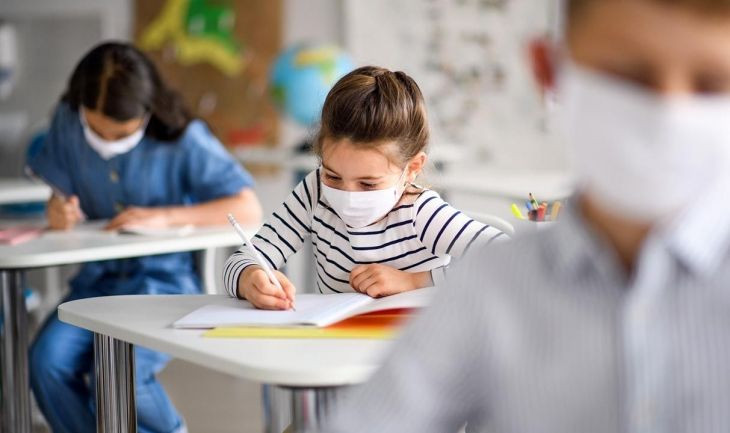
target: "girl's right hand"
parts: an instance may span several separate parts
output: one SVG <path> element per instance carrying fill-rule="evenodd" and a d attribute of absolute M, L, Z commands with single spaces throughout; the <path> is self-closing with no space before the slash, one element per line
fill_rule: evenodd
<path fill-rule="evenodd" d="M 47 206 L 47 215 L 50 228 L 56 230 L 69 230 L 75 226 L 78 222 L 82 221 L 83 215 L 80 206 L 79 200 L 77 196 L 72 196 L 67 200 L 54 195 L 49 200 Z"/>
<path fill-rule="evenodd" d="M 238 290 L 239 296 L 249 301 L 256 307 L 260 309 L 273 310 L 288 310 L 293 308 L 296 289 L 283 273 L 276 271 L 274 273 L 279 282 L 282 287 L 283 291 L 278 288 L 271 282 L 266 274 L 260 266 L 248 266 L 239 277 Z"/>

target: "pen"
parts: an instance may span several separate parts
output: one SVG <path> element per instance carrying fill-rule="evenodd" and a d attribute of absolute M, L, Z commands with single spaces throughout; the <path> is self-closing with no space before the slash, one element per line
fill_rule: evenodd
<path fill-rule="evenodd" d="M 538 209 L 539 205 L 532 193 L 529 193 L 529 199 L 534 209 Z"/>
<path fill-rule="evenodd" d="M 262 268 L 271 282 L 273 284 L 279 289 L 286 294 L 278 280 L 271 269 L 260 254 L 254 247 L 247 235 L 238 223 L 232 214 L 228 213 L 228 219 L 231 224 L 243 241 L 245 246 L 256 261 L 258 266 Z M 292 310 L 296 311 L 293 300 L 289 299 L 292 304 Z"/>
<path fill-rule="evenodd" d="M 516 218 L 520 220 L 524 220 L 525 219 L 518 206 L 516 206 L 518 205 L 513 203 L 511 207 L 511 210 L 513 214 Z"/>
<path fill-rule="evenodd" d="M 545 221 L 545 215 L 547 207 L 547 204 L 543 204 L 538 207 L 537 212 L 537 221 L 541 222 Z"/>
<path fill-rule="evenodd" d="M 553 203 L 553 204 L 550 217 L 551 217 L 551 221 L 555 221 L 559 218 L 558 217 L 561 207 L 561 202 L 557 201 Z"/>

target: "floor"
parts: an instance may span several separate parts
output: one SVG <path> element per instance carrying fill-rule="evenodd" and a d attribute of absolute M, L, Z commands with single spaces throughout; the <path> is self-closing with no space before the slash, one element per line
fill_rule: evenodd
<path fill-rule="evenodd" d="M 161 374 L 160 379 L 179 411 L 187 420 L 189 433 L 203 432 L 208 433 L 263 433 L 260 385 L 240 379 L 183 361 L 173 360 Z"/>

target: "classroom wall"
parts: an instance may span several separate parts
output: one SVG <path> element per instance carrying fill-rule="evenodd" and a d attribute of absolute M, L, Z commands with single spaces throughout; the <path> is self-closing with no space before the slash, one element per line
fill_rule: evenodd
<path fill-rule="evenodd" d="M 3 0 L 0 4 L 0 20 L 7 20 L 13 24 L 17 32 L 19 63 L 19 74 L 16 87 L 9 99 L 0 101 L 0 178 L 20 175 L 24 149 L 31 134 L 47 123 L 49 112 L 65 86 L 68 75 L 80 57 L 92 46 L 104 38 L 129 39 L 131 32 L 132 0 Z M 340 0 L 285 0 L 284 46 L 300 41 L 325 42 L 342 42 L 342 5 Z M 294 146 L 311 132 L 286 120 L 282 125 L 281 144 Z"/>
<path fill-rule="evenodd" d="M 103 38 L 127 38 L 129 26 L 129 9 L 126 1 L 104 0 L 66 0 L 60 1 L 38 0 L 1 0 L 0 5 L 0 19 L 5 20 L 16 28 L 18 43 L 18 76 L 15 89 L 6 100 L 0 100 L 0 177 L 20 176 L 25 147 L 31 135 L 46 124 L 51 110 L 63 90 L 70 72 L 84 52 Z"/>
<path fill-rule="evenodd" d="M 283 46 L 289 46 L 294 43 L 303 41 L 315 43 L 331 43 L 344 44 L 344 37 L 343 4 L 342 0 L 285 0 L 285 6 Z M 315 132 L 301 127 L 288 119 L 283 119 L 281 129 L 281 146 L 294 146 Z"/>
<path fill-rule="evenodd" d="M 19 163 L 23 158 L 19 149 L 26 144 L 30 132 L 41 125 L 64 86 L 70 70 L 85 51 L 104 37 L 127 39 L 129 35 L 132 1 L 123 0 L 3 0 L 0 4 L 0 19 L 8 19 L 15 24 L 18 33 L 20 73 L 16 90 L 7 101 L 0 101 L 0 176 L 19 175 Z M 297 41 L 332 42 L 346 45 L 362 57 L 361 62 L 382 60 L 386 64 L 392 59 L 394 49 L 382 38 L 371 38 L 377 46 L 365 51 L 356 34 L 368 31 L 371 20 L 367 17 L 383 7 L 384 2 L 364 3 L 341 0 L 285 0 L 284 31 L 283 39 L 285 47 Z M 490 141 L 487 151 L 498 161 L 506 161 L 510 164 L 524 160 L 549 161 L 551 166 L 560 166 L 561 162 L 550 149 L 520 140 L 518 144 L 507 139 Z M 312 133 L 286 120 L 281 125 L 281 145 L 293 146 Z M 9 127 L 21 133 L 7 133 Z M 363 20 L 356 26 L 352 18 Z M 353 5 L 358 5 L 354 10 L 358 15 L 353 17 Z M 393 32 L 383 31 L 384 38 Z"/>
<path fill-rule="evenodd" d="M 15 89 L 8 99 L 0 101 L 0 177 L 21 176 L 27 143 L 35 132 L 47 126 L 51 111 L 64 88 L 69 75 L 79 58 L 91 47 L 104 38 L 130 39 L 133 0 L 1 0 L 0 5 L 0 20 L 6 20 L 13 24 L 17 32 L 19 73 Z M 342 5 L 340 0 L 285 0 L 284 31 L 284 46 L 300 41 L 342 43 Z M 293 184 L 293 174 L 281 170 L 275 175 L 258 178 L 256 189 L 267 212 L 279 204 Z M 281 124 L 280 145 L 294 146 L 313 133 L 285 119 Z M 307 277 L 296 271 L 292 275 L 295 281 L 305 281 Z M 291 268 L 299 270 L 303 258 L 295 258 Z M 46 284 L 41 278 L 31 278 L 41 285 Z"/>
<path fill-rule="evenodd" d="M 469 0 L 368 0 L 344 0 L 345 44 L 358 62 L 376 64 L 390 68 L 404 70 L 416 80 L 424 93 L 429 113 L 432 146 L 469 152 L 469 160 L 478 159 L 483 167 L 494 166 L 509 168 L 564 169 L 567 164 L 563 147 L 550 130 L 550 115 L 536 90 L 527 53 L 528 42 L 537 35 L 547 35 L 553 28 L 555 0 L 511 0 L 495 1 Z"/>
<path fill-rule="evenodd" d="M 0 102 L 0 177 L 20 175 L 25 146 L 31 133 L 44 125 L 53 106 L 57 100 L 73 67 L 83 53 L 103 38 L 129 39 L 133 2 L 126 0 L 1 0 L 0 5 L 0 19 L 5 18 L 16 24 L 18 35 L 21 73 L 16 90 L 8 100 Z M 338 43 L 343 46 L 351 43 L 352 29 L 347 28 L 348 4 L 345 0 L 285 0 L 283 46 L 301 41 Z M 260 177 L 256 188 L 267 212 L 277 206 L 293 184 L 293 174 L 280 170 L 278 174 Z M 501 202 L 476 196 L 453 194 L 449 198 L 453 204 L 462 208 L 507 215 L 507 207 Z M 315 132 L 301 127 L 284 118 L 281 123 L 280 146 L 295 146 Z M 519 160 L 526 151 L 525 145 L 517 147 L 507 141 L 493 143 L 490 152 L 500 152 L 500 145 L 508 154 L 508 160 Z M 11 124 L 20 132 L 16 134 L 5 134 L 4 124 Z M 545 160 L 533 154 L 526 154 L 527 159 Z M 295 259 L 292 268 L 301 268 Z M 295 280 L 302 280 L 305 276 L 295 276 Z"/>

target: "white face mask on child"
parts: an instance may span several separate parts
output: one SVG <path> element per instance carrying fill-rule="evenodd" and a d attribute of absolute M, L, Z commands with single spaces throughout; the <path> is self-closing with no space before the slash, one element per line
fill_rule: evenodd
<path fill-rule="evenodd" d="M 691 205 L 697 197 L 719 181 L 724 173 L 730 171 L 730 97 L 662 97 L 574 64 L 567 63 L 562 73 L 559 89 L 560 106 L 558 113 L 574 158 L 574 168 L 580 188 L 603 209 L 644 223 L 667 218 Z"/>
<path fill-rule="evenodd" d="M 398 191 L 406 172 L 405 169 L 395 184 L 396 185 L 386 189 L 370 191 L 346 191 L 333 188 L 326 185 L 322 181 L 322 188 L 324 196 L 340 218 L 349 226 L 356 229 L 365 227 L 377 221 L 395 207 L 406 187 Z"/>
<path fill-rule="evenodd" d="M 103 160 L 108 160 L 114 157 L 128 152 L 134 148 L 143 139 L 149 116 L 145 117 L 141 127 L 130 135 L 117 140 L 107 140 L 101 137 L 91 129 L 87 122 L 81 108 L 82 114 L 80 115 L 85 138 L 90 147 L 96 151 Z"/>

